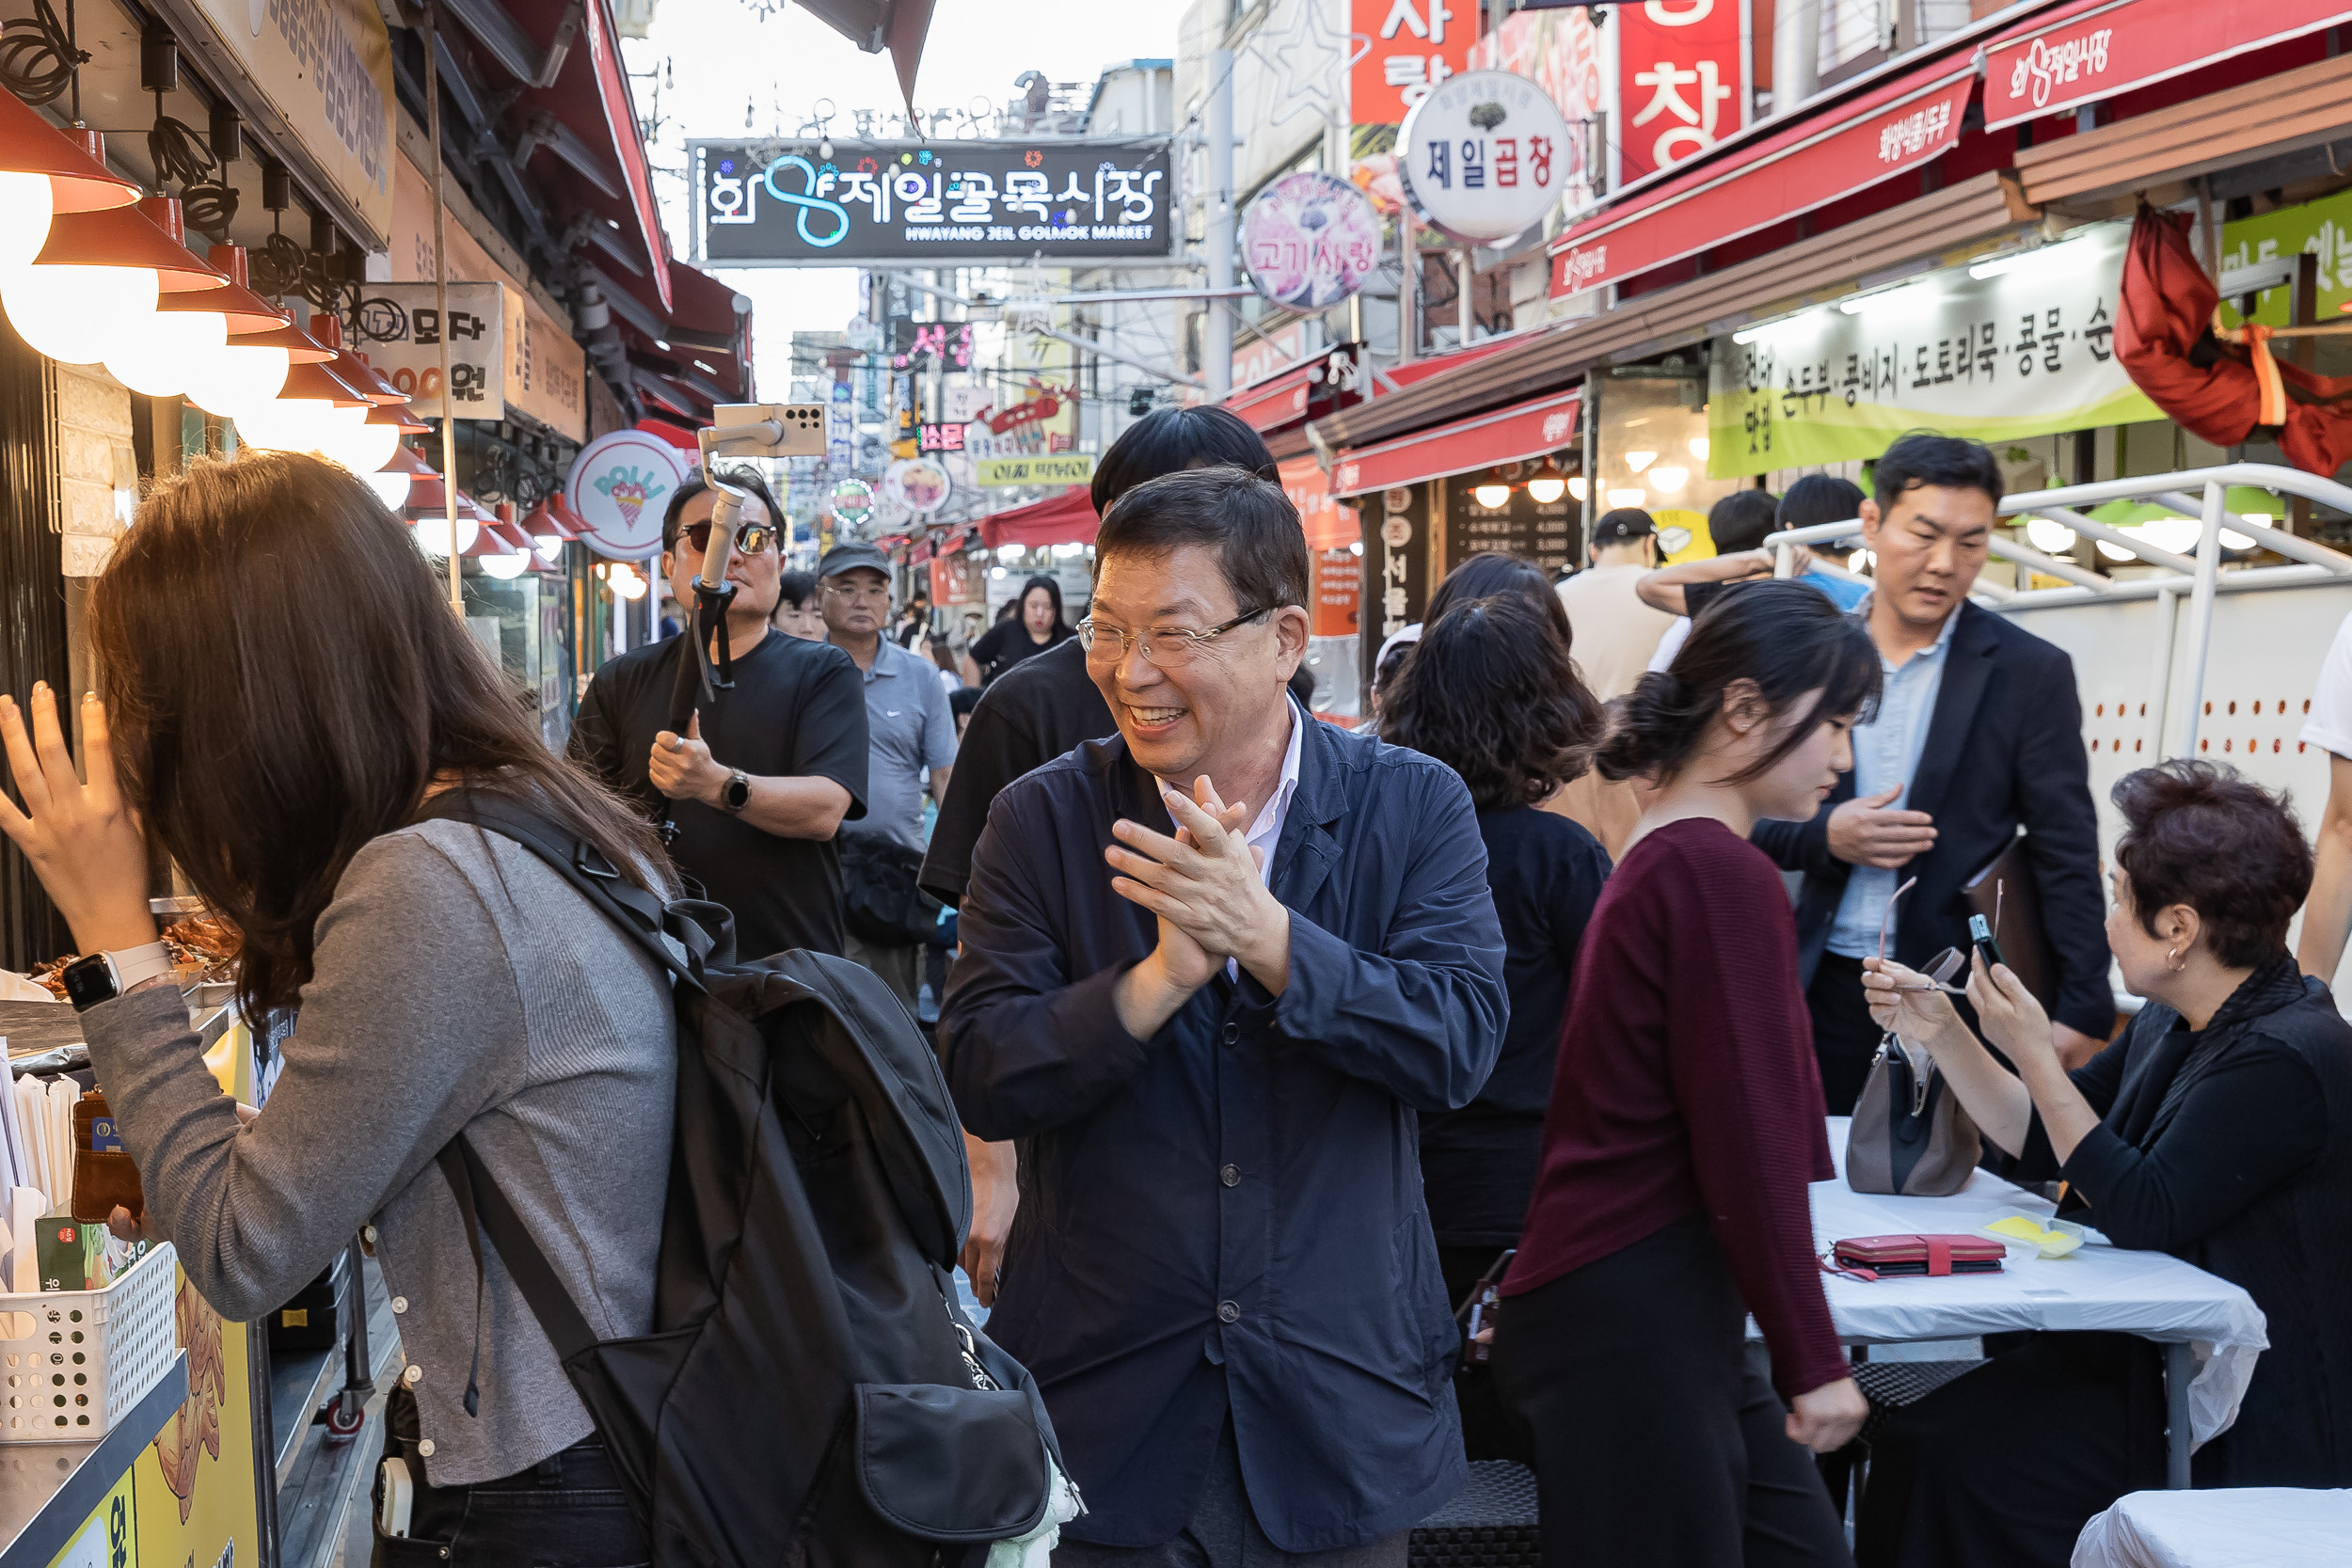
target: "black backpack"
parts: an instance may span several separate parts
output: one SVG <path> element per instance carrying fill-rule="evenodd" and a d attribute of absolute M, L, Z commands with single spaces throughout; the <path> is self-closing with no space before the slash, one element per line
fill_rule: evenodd
<path fill-rule="evenodd" d="M 715 904 L 662 902 L 619 879 L 599 854 L 518 801 L 476 791 L 447 791 L 419 815 L 474 823 L 537 854 L 675 975 L 679 1052 L 675 1141 L 651 1334 L 599 1343 L 525 1226 L 461 1133 L 440 1156 L 479 1260 L 484 1231 L 543 1327 L 607 1446 L 661 1568 L 978 1564 L 991 1544 L 1034 1530 L 1050 1506 L 1047 1455 L 1062 1464 L 1049 1418 L 1029 1373 L 974 1327 L 960 1307 L 950 1275 L 970 1222 L 971 1196 L 961 1132 L 934 1054 L 895 996 L 861 965 L 799 949 L 751 964 L 732 964 L 731 917 Z M 660 937 L 665 931 L 689 949 L 685 962 Z"/>

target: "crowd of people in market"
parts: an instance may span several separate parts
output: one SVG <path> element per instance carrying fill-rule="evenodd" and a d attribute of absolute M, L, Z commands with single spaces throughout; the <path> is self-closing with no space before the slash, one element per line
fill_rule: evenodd
<path fill-rule="evenodd" d="M 1549 1563 L 2064 1564 L 2087 1518 L 2166 1476 L 2162 1354 L 2131 1335 L 2048 1331 L 1988 1338 L 1967 1370 L 1907 1403 L 1867 1396 L 1831 1318 L 1808 1201 L 1891 1038 L 1922 1050 L 1985 1142 L 1985 1164 L 2122 1246 L 2169 1254 L 2247 1291 L 2268 1332 L 2234 1422 L 2194 1455 L 2199 1485 L 2352 1487 L 2352 1033 L 2328 988 L 2352 924 L 2352 635 L 2322 672 L 2306 735 L 2339 758 L 2315 854 L 2288 801 L 2209 760 L 2164 760 L 2113 786 L 2122 830 L 2104 866 L 2072 665 L 2060 650 L 1971 600 L 2004 487 L 1982 445 L 1926 433 L 1895 441 L 1860 486 L 1824 475 L 1715 505 L 1710 560 L 1662 568 L 1648 514 L 1603 512 L 1573 576 L 1498 554 L 1463 561 L 1376 661 L 1372 711 L 1359 728 L 1316 720 L 1297 685 L 1310 637 L 1311 555 L 1260 437 L 1216 407 L 1152 413 L 1101 459 L 1090 600 L 1073 625 L 1057 577 L 1031 578 L 993 628 L 932 639 L 871 544 L 835 544 L 808 577 L 785 571 L 775 501 L 747 474 L 690 483 L 669 499 L 660 567 L 684 606 L 720 518 L 733 517 L 725 695 L 675 720 L 690 636 L 655 641 L 597 673 L 561 758 L 502 690 L 400 524 L 348 473 L 304 456 L 252 454 L 158 484 L 89 597 L 99 690 L 0 695 L 14 801 L 0 816 L 87 955 L 130 956 L 156 941 L 148 883 L 157 851 L 242 935 L 241 1004 L 300 1009 L 269 1103 L 248 1117 L 218 1093 L 168 985 L 135 983 L 86 1009 L 88 1048 L 161 1235 L 224 1315 L 267 1311 L 370 1225 L 407 1354 L 391 1432 L 419 1469 L 413 1531 L 447 1562 L 648 1560 L 598 1432 L 514 1277 L 487 1265 L 440 1156 L 463 1133 L 600 1339 L 654 1330 L 678 1039 L 669 975 L 562 876 L 512 842 L 422 809 L 460 786 L 526 800 L 640 895 L 722 906 L 741 960 L 800 948 L 870 970 L 932 1044 L 967 1145 L 974 1201 L 961 1261 L 993 1339 L 1033 1376 L 1085 1512 L 1060 1524 L 1057 1565 L 1403 1565 L 1410 1529 L 1461 1490 L 1472 1461 L 1514 1459 L 1534 1472 Z M 2013 967 L 1971 930 L 1970 883 L 2007 856 L 2040 932 Z M 1851 518 L 1867 578 L 1831 543 L 1776 577 L 1767 535 Z M 583 1500 L 554 1517 L 527 1495 L 550 1467 Z M 1851 1523 L 1823 1475 L 1867 1451 Z"/>

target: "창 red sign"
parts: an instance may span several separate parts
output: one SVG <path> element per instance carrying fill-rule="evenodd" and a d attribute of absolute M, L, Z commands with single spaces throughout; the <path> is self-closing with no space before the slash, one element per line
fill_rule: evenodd
<path fill-rule="evenodd" d="M 1766 139 L 1717 166 L 1672 178 L 1576 226 L 1553 245 L 1552 297 L 1560 297 L 1619 280 L 1814 209 L 1925 164 L 1955 144 L 1975 80 L 1974 58 L 1947 65 L 1923 79 L 1907 78 L 1859 101 L 1844 118 L 1828 126 L 1803 125 Z"/>
<path fill-rule="evenodd" d="M 1686 161 L 1748 123 L 1742 0 L 1648 0 L 1616 6 L 1612 16 L 1617 29 L 1619 185 Z"/>
<path fill-rule="evenodd" d="M 2340 0 L 2095 0 L 1997 42 L 1986 54 L 1985 111 L 1989 130 L 2062 111 L 2214 64 L 2233 55 L 2344 21 L 2346 8 Z"/>

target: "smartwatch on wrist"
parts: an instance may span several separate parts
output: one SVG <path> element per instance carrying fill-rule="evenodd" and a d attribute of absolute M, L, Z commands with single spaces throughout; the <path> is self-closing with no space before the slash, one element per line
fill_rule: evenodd
<path fill-rule="evenodd" d="M 721 808 L 730 814 L 739 813 L 748 803 L 751 792 L 749 776 L 739 768 L 731 772 L 721 792 Z"/>
<path fill-rule="evenodd" d="M 117 952 L 103 952 L 81 958 L 62 970 L 60 979 L 73 1006 L 80 1012 L 119 996 L 145 981 L 168 973 L 173 964 L 161 940 L 139 947 Z"/>

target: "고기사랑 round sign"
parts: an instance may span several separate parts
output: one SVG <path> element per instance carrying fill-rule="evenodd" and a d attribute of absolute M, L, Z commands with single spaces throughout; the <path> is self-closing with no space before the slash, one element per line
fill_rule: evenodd
<path fill-rule="evenodd" d="M 1350 182 L 1319 171 L 1297 171 L 1271 181 L 1248 206 L 1242 223 L 1243 256 L 1254 289 L 1270 303 L 1298 310 L 1320 310 L 1340 304 L 1359 291 L 1381 259 L 1381 222 L 1369 198 Z"/>

